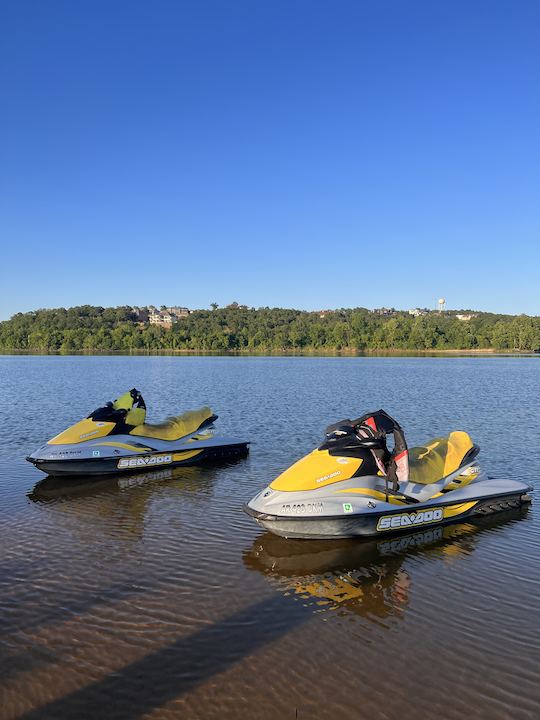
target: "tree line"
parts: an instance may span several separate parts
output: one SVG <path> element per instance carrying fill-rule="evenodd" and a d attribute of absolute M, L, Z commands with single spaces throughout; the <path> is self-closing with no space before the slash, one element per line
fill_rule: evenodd
<path fill-rule="evenodd" d="M 0 351 L 52 352 L 69 353 L 103 351 L 144 352 L 168 351 L 233 352 L 293 352 L 415 350 L 419 351 L 460 349 L 465 350 L 483 349 L 533 351 L 540 348 L 540 318 L 523 315 L 516 316 L 481 313 L 467 321 L 458 320 L 453 313 L 429 313 L 415 318 L 406 312 L 395 312 L 390 315 L 379 315 L 364 308 L 342 309 L 323 313 L 277 308 L 246 308 L 242 306 L 195 311 L 169 329 L 137 322 L 137 317 L 130 307 L 106 308 L 86 305 L 67 309 L 44 309 L 15 315 L 9 320 L 0 322 Z"/>

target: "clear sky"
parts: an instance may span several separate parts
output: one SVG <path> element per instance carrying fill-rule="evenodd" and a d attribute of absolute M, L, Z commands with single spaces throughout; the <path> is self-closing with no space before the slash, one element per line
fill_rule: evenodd
<path fill-rule="evenodd" d="M 521 0 L 2 0 L 0 7 L 0 319 L 28 309 L 84 304 L 175 304 L 206 308 L 213 301 L 314 309 L 357 306 L 433 307 L 438 297 L 445 296 L 449 307 L 540 314 L 540 2 Z"/>

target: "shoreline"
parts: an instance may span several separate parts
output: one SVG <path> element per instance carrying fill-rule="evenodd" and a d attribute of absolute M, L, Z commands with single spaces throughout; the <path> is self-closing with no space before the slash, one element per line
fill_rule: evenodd
<path fill-rule="evenodd" d="M 146 356 L 192 356 L 229 357 L 418 357 L 441 356 L 521 356 L 540 357 L 540 353 L 535 351 L 515 350 L 498 350 L 494 348 L 459 349 L 437 349 L 415 350 L 400 349 L 360 350 L 349 349 L 333 350 L 266 350 L 256 351 L 252 349 L 220 351 L 181 349 L 141 350 L 88 349 L 90 350 L 64 352 L 58 351 L 6 349 L 0 348 L 0 356 L 72 356 L 76 357 L 93 356 L 123 356 L 127 357 Z"/>

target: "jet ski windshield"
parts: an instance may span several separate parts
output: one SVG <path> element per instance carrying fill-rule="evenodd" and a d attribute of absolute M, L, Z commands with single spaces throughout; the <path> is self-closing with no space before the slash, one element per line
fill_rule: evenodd
<path fill-rule="evenodd" d="M 374 412 L 368 413 L 354 420 L 346 419 L 327 427 L 323 444 L 319 446 L 318 450 L 327 450 L 330 455 L 341 455 L 365 458 L 367 452 L 372 456 L 381 475 L 392 482 L 394 492 L 399 488 L 399 482 L 408 480 L 409 471 L 408 460 L 408 450 L 402 427 L 387 413 L 381 409 Z M 393 436 L 394 446 L 391 452 L 387 447 L 387 436 Z"/>
<path fill-rule="evenodd" d="M 123 432 L 128 428 L 133 428 L 144 423 L 146 415 L 146 406 L 143 398 L 140 392 L 134 388 L 119 397 L 114 401 L 106 403 L 106 405 L 98 408 L 87 417 L 94 422 L 108 422 L 115 423 Z"/>

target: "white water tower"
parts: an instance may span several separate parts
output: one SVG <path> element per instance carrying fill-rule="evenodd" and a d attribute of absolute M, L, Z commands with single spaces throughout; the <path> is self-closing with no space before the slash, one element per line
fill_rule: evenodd
<path fill-rule="evenodd" d="M 439 313 L 442 313 L 445 309 L 445 300 L 444 298 L 440 298 L 438 301 L 438 307 Z"/>

